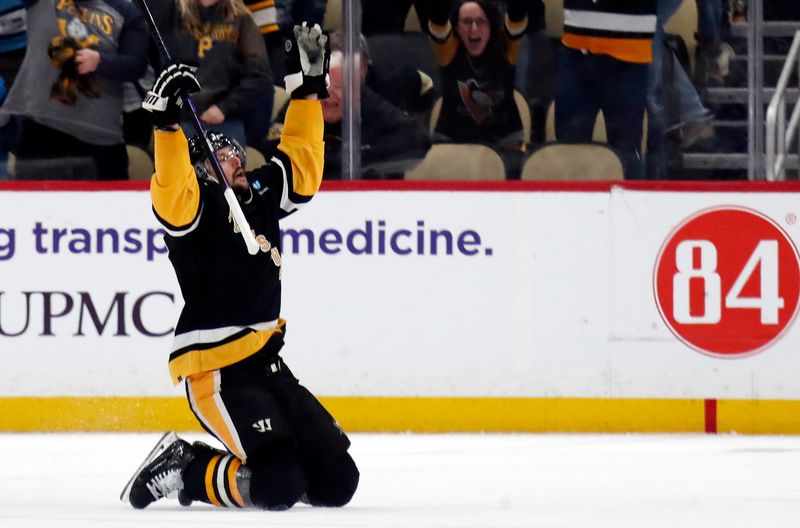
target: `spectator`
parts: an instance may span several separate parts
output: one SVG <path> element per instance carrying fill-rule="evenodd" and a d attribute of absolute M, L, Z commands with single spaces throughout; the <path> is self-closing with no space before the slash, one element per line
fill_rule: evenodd
<path fill-rule="evenodd" d="M 294 25 L 306 22 L 310 27 L 317 23 L 322 27 L 328 0 L 245 0 L 263 36 L 269 57 L 270 65 L 274 79 L 284 79 L 284 41 L 291 37 L 290 33 Z"/>
<path fill-rule="evenodd" d="M 419 0 L 361 0 L 362 12 L 362 33 L 367 36 L 390 33 L 401 33 L 405 31 L 405 22 L 409 11 L 413 4 L 422 32 L 427 30 L 429 7 L 427 1 Z"/>
<path fill-rule="evenodd" d="M 449 1 L 437 0 L 431 4 L 429 28 L 434 49 L 441 72 L 442 107 L 435 131 L 434 141 L 448 141 L 489 144 L 502 152 L 519 152 L 524 149 L 522 123 L 513 97 L 514 83 L 514 66 L 527 25 L 527 3 L 523 0 L 509 0 L 504 25 L 499 10 L 487 0 L 460 0 L 448 15 Z"/>
<path fill-rule="evenodd" d="M 134 82 L 123 83 L 123 134 L 126 144 L 136 146 L 146 151 L 152 150 L 153 134 L 148 112 L 142 108 L 141 103 L 147 92 L 154 82 L 154 69 L 149 65 L 142 77 Z"/>
<path fill-rule="evenodd" d="M 277 9 L 274 0 L 243 0 L 250 11 L 263 38 L 269 63 L 267 72 L 270 76 L 270 85 L 262 94 L 254 104 L 252 111 L 245 114 L 244 119 L 245 133 L 247 144 L 254 146 L 260 146 L 266 139 L 269 129 L 274 103 L 275 94 L 273 86 L 276 78 L 274 70 L 275 66 L 283 61 L 283 34 L 279 31 Z"/>
<path fill-rule="evenodd" d="M 278 16 L 278 24 L 285 33 L 289 32 L 294 25 L 305 22 L 310 26 L 317 24 L 322 25 L 323 23 L 327 6 L 327 0 L 276 0 Z"/>
<path fill-rule="evenodd" d="M 2 97 L 0 97 L 0 105 L 5 98 L 18 72 L 25 54 L 26 40 L 25 11 L 21 0 L 7 0 L 0 13 L 2 20 L 0 24 L 0 81 L 2 81 Z M 0 179 L 8 179 L 6 167 L 9 151 L 12 147 L 16 131 L 15 121 L 11 120 L 0 129 Z"/>
<path fill-rule="evenodd" d="M 165 0 L 160 3 L 153 3 L 154 18 L 175 61 L 198 63 L 198 75 L 203 90 L 193 96 L 201 119 L 208 130 L 217 131 L 235 139 L 242 145 L 247 144 L 243 118 L 249 112 L 264 109 L 258 107 L 259 102 L 265 92 L 272 86 L 268 71 L 269 66 L 263 40 L 250 12 L 241 0 Z M 189 115 L 185 113 L 182 126 L 191 128 Z"/>
<path fill-rule="evenodd" d="M 430 76 L 408 64 L 399 63 L 395 64 L 391 63 L 375 64 L 372 60 L 368 42 L 364 35 L 360 35 L 359 42 L 360 64 L 362 82 L 368 87 L 400 110 L 422 121 L 426 121 L 432 107 L 439 95 Z M 337 31 L 330 35 L 331 50 L 343 52 L 344 45 L 342 33 Z"/>
<path fill-rule="evenodd" d="M 426 128 L 418 121 L 402 112 L 363 83 L 365 73 L 362 68 L 361 103 L 361 177 L 365 179 L 400 179 L 403 173 L 412 169 L 422 160 L 430 147 L 430 141 Z M 342 84 L 342 52 L 338 50 L 331 52 L 329 97 L 322 101 L 324 122 L 325 162 L 323 178 L 327 180 L 342 180 L 341 167 L 343 103 Z M 273 127 L 270 135 L 277 138 L 282 127 L 280 123 Z"/>
<path fill-rule="evenodd" d="M 551 53 L 549 46 L 549 41 L 545 31 L 545 6 L 543 0 L 528 0 L 528 23 L 515 68 L 515 84 L 518 90 L 529 98 L 540 90 L 536 85 L 540 76 L 539 68 L 546 59 L 536 55 L 545 51 Z"/>
<path fill-rule="evenodd" d="M 7 166 L 9 157 L 9 151 L 13 144 L 13 135 L 14 125 L 13 121 L 9 121 L 6 125 L 0 128 L 0 180 L 4 180 L 8 179 L 8 170 Z M 0 75 L 0 104 L 4 101 L 7 95 L 7 90 L 3 79 Z"/>
<path fill-rule="evenodd" d="M 599 110 L 603 111 L 609 145 L 617 150 L 622 159 L 626 179 L 644 179 L 644 167 L 640 150 L 647 93 L 649 66 L 652 61 L 652 41 L 656 26 L 656 0 L 564 0 L 564 26 L 555 84 L 555 119 L 556 137 L 559 141 L 576 142 L 591 142 L 594 123 Z"/>
<path fill-rule="evenodd" d="M 6 0 L 0 11 L 1 22 L 0 27 L 0 73 L 7 89 L 11 87 L 23 60 L 27 43 L 26 34 L 25 11 L 22 0 Z"/>
<path fill-rule="evenodd" d="M 285 70 L 284 63 L 284 42 L 291 37 L 291 28 L 296 24 L 306 23 L 310 28 L 315 24 L 322 25 L 328 0 L 243 0 L 250 10 L 263 37 L 269 61 L 270 85 L 275 84 L 277 79 L 283 79 Z M 275 96 L 274 89 L 271 85 L 254 105 L 253 111 L 247 113 L 244 118 L 247 143 L 263 151 L 268 134 Z"/>
<path fill-rule="evenodd" d="M 648 122 L 648 140 L 647 179 L 669 179 L 669 148 L 671 144 L 666 135 L 670 130 L 680 130 L 683 135 L 680 147 L 686 147 L 704 137 L 708 139 L 714 135 L 710 123 L 713 114 L 703 104 L 695 87 L 667 41 L 664 25 L 680 7 L 682 0 L 658 0 L 657 15 L 657 25 L 653 43 L 653 58 L 650 68 L 647 100 Z M 713 31 L 709 29 L 713 25 L 709 20 L 699 24 L 698 34 L 698 43 L 701 39 L 701 29 L 706 37 L 704 41 L 708 43 L 719 38 L 721 30 L 721 19 L 715 24 L 720 27 Z M 719 0 L 697 0 L 699 13 L 703 11 L 700 4 L 719 3 Z M 719 54 L 723 55 L 723 45 L 717 41 L 716 48 Z"/>
<path fill-rule="evenodd" d="M 100 179 L 127 179 L 127 155 L 121 125 L 123 82 L 137 80 L 145 71 L 148 36 L 143 17 L 128 0 L 32 0 L 25 2 L 28 44 L 25 57 L 17 77 L 2 108 L 2 120 L 7 123 L 11 115 L 20 116 L 20 132 L 15 147 L 19 170 L 26 160 L 45 158 L 92 158 L 90 166 Z"/>
<path fill-rule="evenodd" d="M 695 69 L 695 79 L 703 86 L 713 83 L 719 85 L 723 84 L 725 78 L 728 74 L 730 60 L 735 54 L 731 46 L 724 42 L 722 38 L 724 23 L 723 13 L 727 10 L 722 5 L 723 0 L 696 0 L 698 15 L 698 27 L 696 35 L 697 45 L 697 63 Z M 680 5 L 679 1 L 673 10 L 671 4 L 675 0 L 670 0 L 670 12 L 675 12 Z"/>

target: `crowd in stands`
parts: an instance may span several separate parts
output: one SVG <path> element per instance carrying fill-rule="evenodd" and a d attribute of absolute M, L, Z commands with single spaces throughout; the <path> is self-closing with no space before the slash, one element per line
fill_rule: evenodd
<path fill-rule="evenodd" d="M 402 179 L 441 144 L 479 144 L 490 147 L 503 161 L 505 179 L 522 179 L 531 154 L 550 143 L 569 144 L 597 143 L 598 127 L 605 128 L 604 144 L 616 154 L 624 179 L 672 179 L 669 164 L 670 149 L 680 148 L 714 135 L 709 123 L 713 115 L 698 95 L 705 84 L 723 83 L 733 51 L 724 38 L 731 16 L 741 16 L 741 2 L 726 0 L 361 0 L 362 30 L 359 40 L 359 72 L 361 175 L 364 179 Z M 130 149 L 151 150 L 151 127 L 139 104 L 164 59 L 150 37 L 138 0 L 10 0 L 0 15 L 0 92 L 0 179 L 6 177 L 4 157 L 12 153 L 14 179 L 122 179 L 142 177 L 128 172 Z M 202 91 L 192 97 L 205 128 L 218 130 L 268 157 L 280 130 L 285 108 L 282 90 L 284 37 L 294 24 L 306 21 L 331 31 L 330 97 L 323 102 L 326 149 L 325 179 L 342 179 L 343 66 L 345 62 L 340 0 L 148 0 L 147 5 L 169 51 L 175 59 L 197 65 Z M 697 52 L 687 60 L 686 43 L 665 31 L 665 24 L 685 1 L 696 3 L 697 20 L 692 47 Z M 183 119 L 186 130 L 193 130 L 187 108 Z"/>

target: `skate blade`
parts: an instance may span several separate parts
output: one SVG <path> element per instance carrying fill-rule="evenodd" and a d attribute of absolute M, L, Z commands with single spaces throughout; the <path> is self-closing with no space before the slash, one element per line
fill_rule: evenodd
<path fill-rule="evenodd" d="M 120 496 L 120 500 L 125 503 L 129 503 L 129 497 L 132 486 L 136 478 L 142 470 L 163 452 L 169 445 L 178 440 L 177 434 L 174 432 L 167 432 L 160 438 L 158 442 L 135 472 L 121 492 Z"/>

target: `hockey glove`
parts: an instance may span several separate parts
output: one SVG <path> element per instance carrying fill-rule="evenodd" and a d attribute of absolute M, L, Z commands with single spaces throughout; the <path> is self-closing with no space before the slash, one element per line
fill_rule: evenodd
<path fill-rule="evenodd" d="M 301 25 L 295 25 L 293 29 L 294 38 L 287 40 L 285 44 L 286 56 L 286 70 L 287 74 L 284 78 L 286 89 L 293 99 L 299 99 L 315 93 L 320 99 L 328 98 L 330 50 L 328 36 L 324 34 L 318 24 L 309 28 L 305 22 Z"/>
<path fill-rule="evenodd" d="M 152 88 L 145 97 L 142 107 L 150 113 L 153 126 L 157 128 L 162 128 L 180 122 L 180 116 L 182 105 L 182 98 L 201 89 L 196 73 L 197 67 L 177 62 L 171 62 L 162 70 L 156 79 Z"/>

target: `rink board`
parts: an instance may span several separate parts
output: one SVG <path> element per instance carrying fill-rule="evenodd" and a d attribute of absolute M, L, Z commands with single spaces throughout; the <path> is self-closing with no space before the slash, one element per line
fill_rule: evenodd
<path fill-rule="evenodd" d="M 797 224 L 799 185 L 739 184 L 411 184 L 329 185 L 304 209 L 283 223 L 283 316 L 288 320 L 287 343 L 282 355 L 295 373 L 352 431 L 604 431 L 800 433 L 800 336 L 797 329 L 797 278 L 791 265 L 800 235 Z M 86 183 L 49 185 L 0 183 L 0 431 L 197 429 L 180 388 L 171 385 L 166 368 L 172 328 L 182 301 L 142 183 L 122 183 L 102 192 Z M 717 209 L 742 211 L 772 226 L 730 265 L 730 244 L 752 235 L 716 227 L 690 237 L 684 271 L 672 273 L 663 284 L 684 285 L 690 300 L 682 314 L 677 292 L 670 310 L 659 300 L 657 264 L 688 220 Z M 722 342 L 760 343 L 734 352 L 708 353 L 676 330 L 670 316 L 689 320 L 693 337 L 713 348 Z M 697 298 L 724 303 L 718 323 L 708 307 L 697 309 Z M 742 280 L 737 288 L 723 271 L 731 266 Z"/>

